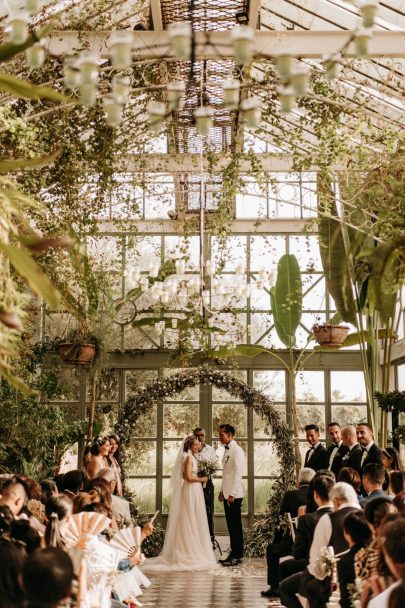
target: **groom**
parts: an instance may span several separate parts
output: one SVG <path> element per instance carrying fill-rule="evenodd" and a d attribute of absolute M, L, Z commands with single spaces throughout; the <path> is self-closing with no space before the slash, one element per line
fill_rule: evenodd
<path fill-rule="evenodd" d="M 234 441 L 235 428 L 228 424 L 222 424 L 219 428 L 219 439 L 224 446 L 225 450 L 223 461 L 222 486 L 219 496 L 219 501 L 224 503 L 224 507 L 227 525 L 230 538 L 230 543 L 231 551 L 228 557 L 220 562 L 223 566 L 236 566 L 242 562 L 243 554 L 243 535 L 241 515 L 241 506 L 243 498 L 242 478 L 245 464 L 245 457 L 244 452 L 240 446 Z"/>

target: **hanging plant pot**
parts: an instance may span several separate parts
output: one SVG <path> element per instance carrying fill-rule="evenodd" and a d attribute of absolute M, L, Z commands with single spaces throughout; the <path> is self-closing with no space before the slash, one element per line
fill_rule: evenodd
<path fill-rule="evenodd" d="M 86 365 L 86 364 L 90 364 L 93 362 L 96 352 L 96 348 L 94 344 L 88 343 L 81 344 L 73 343 L 67 343 L 61 343 L 57 348 L 59 355 L 65 363 L 70 363 Z"/>
<path fill-rule="evenodd" d="M 315 324 L 312 329 L 315 339 L 319 345 L 327 347 L 338 348 L 340 347 L 347 336 L 349 331 L 349 327 L 342 325 L 336 325 L 325 323 L 323 324 Z"/>

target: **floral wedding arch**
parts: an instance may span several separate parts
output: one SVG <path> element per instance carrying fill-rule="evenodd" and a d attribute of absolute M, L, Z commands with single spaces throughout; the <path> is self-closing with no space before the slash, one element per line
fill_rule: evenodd
<path fill-rule="evenodd" d="M 275 530 L 279 523 L 279 508 L 285 491 L 290 488 L 294 480 L 295 464 L 292 434 L 287 424 L 283 422 L 269 398 L 259 391 L 228 373 L 204 366 L 196 369 L 186 370 L 164 379 L 159 380 L 145 387 L 141 387 L 127 400 L 116 425 L 115 429 L 121 440 L 123 463 L 123 474 L 125 479 L 125 447 L 129 442 L 137 423 L 138 418 L 149 411 L 158 403 L 174 396 L 187 388 L 201 384 L 209 384 L 226 391 L 243 402 L 246 407 L 251 407 L 265 422 L 265 430 L 273 439 L 280 464 L 280 477 L 274 481 L 267 505 L 265 513 L 257 518 L 252 528 L 246 532 L 246 544 L 247 554 L 262 555 L 265 551 L 267 545 L 272 539 Z"/>

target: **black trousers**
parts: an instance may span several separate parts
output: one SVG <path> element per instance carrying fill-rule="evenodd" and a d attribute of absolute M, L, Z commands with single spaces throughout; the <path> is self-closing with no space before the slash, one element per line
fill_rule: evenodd
<path fill-rule="evenodd" d="M 233 504 L 232 502 L 229 506 L 225 498 L 223 503 L 224 507 L 228 531 L 229 531 L 231 552 L 230 557 L 235 558 L 242 558 L 244 550 L 243 543 L 243 533 L 241 515 L 241 510 L 242 498 L 235 498 Z"/>
<path fill-rule="evenodd" d="M 211 479 L 209 479 L 206 485 L 203 489 L 208 523 L 211 539 L 212 540 L 215 538 L 213 517 L 214 513 L 214 487 L 213 483 Z"/>
<path fill-rule="evenodd" d="M 280 598 L 282 605 L 288 608 L 302 608 L 302 605 L 295 594 L 300 592 L 302 578 L 303 576 L 303 572 L 299 572 L 290 576 L 282 581 L 280 585 Z"/>
<path fill-rule="evenodd" d="M 278 589 L 279 585 L 279 567 L 280 557 L 291 555 L 292 543 L 291 535 L 285 534 L 280 537 L 280 535 L 276 536 L 277 542 L 270 543 L 267 547 L 266 557 L 267 561 L 267 573 L 268 585 L 274 590 Z"/>
<path fill-rule="evenodd" d="M 280 582 L 292 575 L 301 572 L 305 570 L 308 563 L 308 559 L 297 559 L 291 558 L 280 563 L 278 571 L 279 579 Z"/>

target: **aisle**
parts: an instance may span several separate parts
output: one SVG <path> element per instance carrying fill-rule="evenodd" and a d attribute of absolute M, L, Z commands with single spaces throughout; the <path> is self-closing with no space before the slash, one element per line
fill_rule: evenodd
<path fill-rule="evenodd" d="M 201 572 L 156 573 L 148 575 L 152 583 L 151 587 L 145 590 L 144 595 L 139 598 L 144 607 L 181 608 L 227 608 L 233 606 L 240 608 L 279 608 L 282 604 L 277 600 L 267 600 L 260 595 L 260 591 L 267 588 L 266 579 L 265 563 L 263 559 L 245 559 L 243 565 L 236 568 L 222 568 L 217 571 Z"/>

